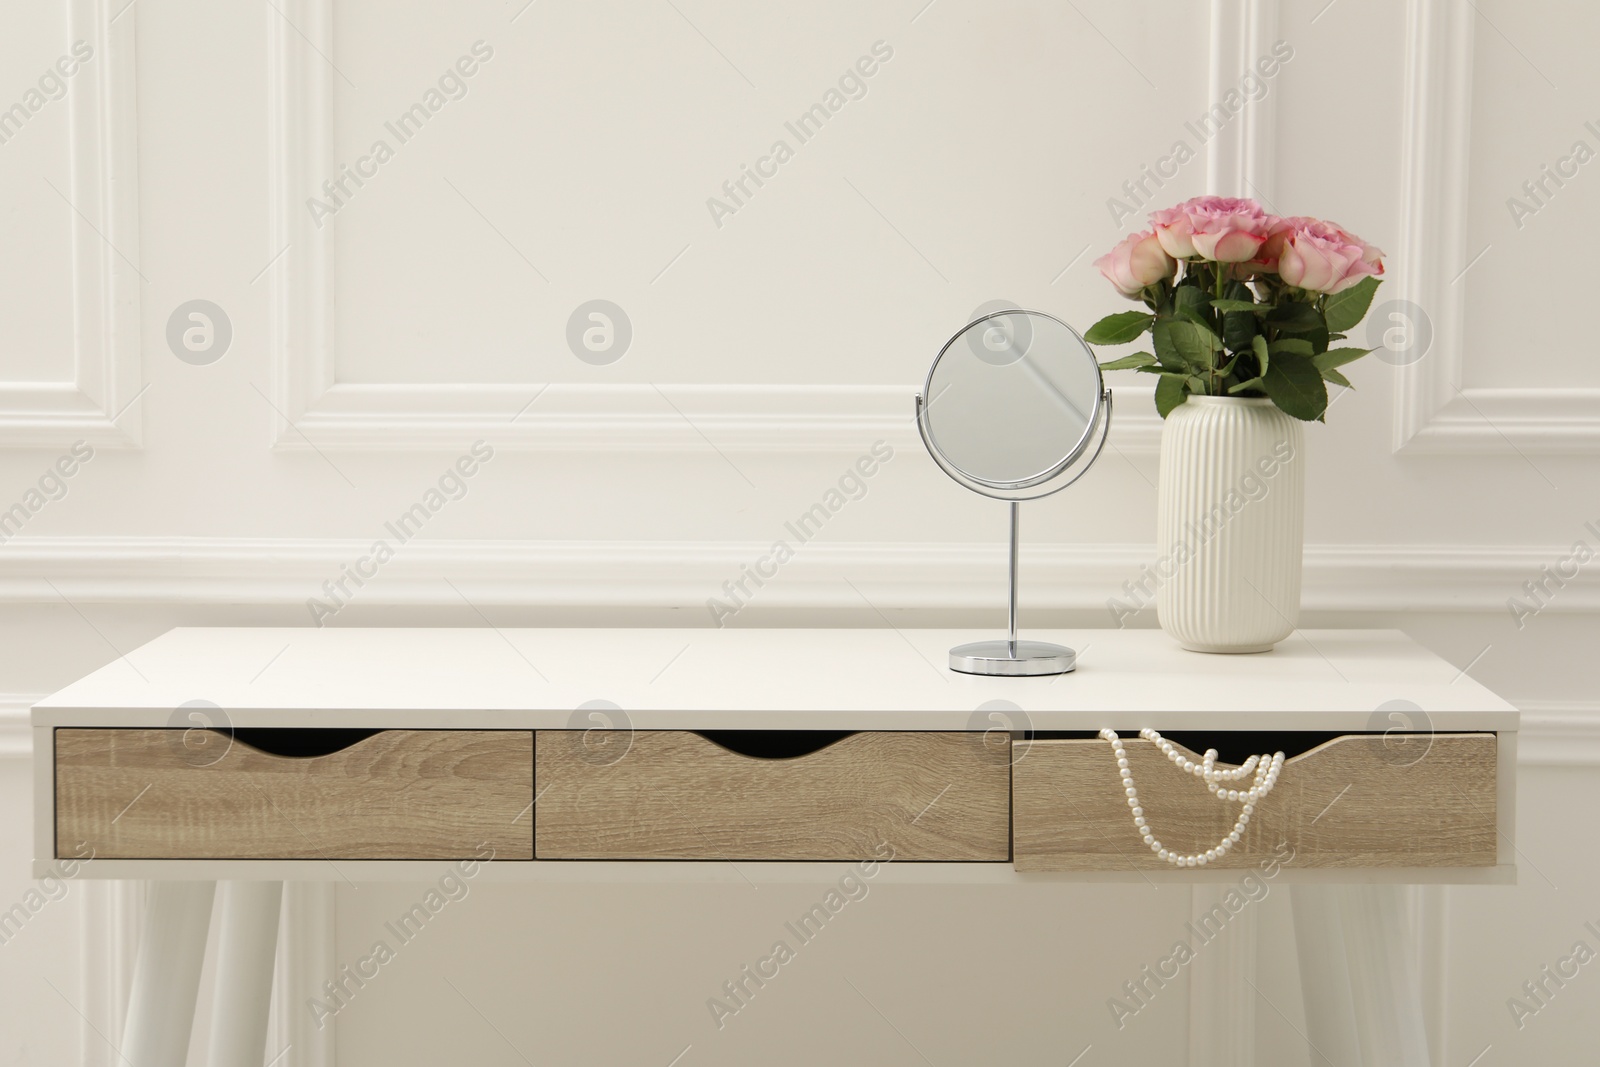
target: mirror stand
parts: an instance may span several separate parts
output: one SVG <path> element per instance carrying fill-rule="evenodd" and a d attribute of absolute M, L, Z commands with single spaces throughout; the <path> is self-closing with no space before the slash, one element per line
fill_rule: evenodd
<path fill-rule="evenodd" d="M 1094 463 L 1106 443 L 1113 401 L 1091 349 L 1073 329 L 1052 315 L 1013 308 L 987 314 L 970 323 L 948 341 L 931 365 L 922 393 L 915 397 L 916 425 L 930 455 L 947 476 L 978 494 L 1010 502 L 1008 637 L 963 644 L 949 650 L 949 669 L 971 675 L 1028 677 L 1065 674 L 1076 669 L 1076 651 L 1058 644 L 1018 640 L 1020 501 L 1050 495 L 1073 483 Z"/>
<path fill-rule="evenodd" d="M 979 641 L 956 646 L 949 653 L 949 668 L 958 672 L 978 675 L 1027 676 L 1054 675 L 1070 672 L 1075 669 L 1076 651 L 1065 646 L 1039 641 L 1022 641 L 1018 639 L 1018 579 L 1020 538 L 1019 533 L 1020 505 L 1018 501 L 1010 501 L 1010 517 L 1008 639 Z"/>

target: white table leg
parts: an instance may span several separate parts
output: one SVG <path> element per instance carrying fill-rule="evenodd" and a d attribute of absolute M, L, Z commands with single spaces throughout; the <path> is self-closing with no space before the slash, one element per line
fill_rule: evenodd
<path fill-rule="evenodd" d="M 264 1058 L 283 886 L 281 882 L 224 882 L 221 887 L 220 918 L 211 1031 L 206 1062 L 209 1067 L 261 1067 Z"/>
<path fill-rule="evenodd" d="M 1334 1067 L 1428 1067 L 1429 1059 L 1420 988 L 1408 951 L 1409 942 L 1402 887 L 1382 885 L 1344 886 L 1296 885 L 1291 893 L 1308 1037 L 1314 1049 L 1313 1062 Z"/>
<path fill-rule="evenodd" d="M 215 889 L 215 882 L 155 882 L 150 884 L 121 1051 L 122 1058 L 132 1067 L 185 1067 Z"/>
<path fill-rule="evenodd" d="M 1346 933 L 1346 953 L 1357 1012 L 1357 1025 L 1366 1064 L 1393 1064 L 1408 1067 L 1428 1067 L 1430 1061 L 1421 989 L 1411 951 L 1411 932 L 1405 909 L 1404 886 L 1371 885 L 1342 887 Z"/>

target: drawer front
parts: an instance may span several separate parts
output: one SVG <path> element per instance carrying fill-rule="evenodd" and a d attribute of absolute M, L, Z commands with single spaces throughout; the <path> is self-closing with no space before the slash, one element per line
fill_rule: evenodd
<path fill-rule="evenodd" d="M 536 856 L 540 859 L 845 860 L 884 858 L 879 846 L 888 843 L 896 860 L 1005 862 L 1009 857 L 1009 767 L 973 733 L 858 732 L 804 756 L 773 760 L 738 754 L 692 732 L 644 731 L 611 748 L 612 755 L 596 758 L 579 731 L 540 731 L 537 738 Z"/>
<path fill-rule="evenodd" d="M 1292 867 L 1492 867 L 1497 861 L 1496 737 L 1492 734 L 1435 734 L 1422 757 L 1398 759 L 1380 735 L 1345 735 L 1286 761 L 1274 791 L 1258 805 L 1241 843 L 1213 865 L 1226 868 L 1253 867 L 1284 843 L 1293 850 Z M 1171 867 L 1144 844 L 1135 827 L 1109 742 L 1101 740 L 1035 740 L 1021 753 L 1014 767 L 1014 854 L 1018 871 L 1158 870 Z M 1179 770 L 1151 743 L 1134 737 L 1123 741 L 1146 820 L 1164 847 L 1191 854 L 1212 848 L 1232 830 L 1240 805 L 1215 800 L 1200 779 Z"/>
<path fill-rule="evenodd" d="M 496 859 L 531 859 L 532 731 L 383 731 L 330 754 L 304 757 L 269 754 L 222 733 L 212 734 L 203 761 L 186 747 L 183 729 L 62 729 L 55 730 L 56 851 L 70 853 L 78 841 L 88 842 L 100 858 L 447 859 L 484 858 L 492 848 Z"/>

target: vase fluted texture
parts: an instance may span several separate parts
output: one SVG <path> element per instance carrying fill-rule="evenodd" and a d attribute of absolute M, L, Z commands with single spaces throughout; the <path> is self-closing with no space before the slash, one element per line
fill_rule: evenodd
<path fill-rule="evenodd" d="M 1158 499 L 1157 609 L 1160 625 L 1186 648 L 1197 652 L 1244 653 L 1267 651 L 1294 631 L 1298 617 L 1302 575 L 1304 492 L 1303 429 L 1301 423 L 1276 407 L 1271 400 L 1192 396 L 1169 413 L 1162 428 Z"/>

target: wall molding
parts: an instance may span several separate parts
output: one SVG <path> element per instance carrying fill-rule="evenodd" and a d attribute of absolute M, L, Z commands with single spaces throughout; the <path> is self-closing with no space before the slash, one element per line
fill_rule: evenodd
<path fill-rule="evenodd" d="M 95 51 L 71 79 L 66 100 L 71 177 L 63 193 L 72 203 L 57 205 L 71 217 L 74 377 L 70 382 L 0 382 L 0 447 L 62 449 L 81 439 L 96 447 L 137 447 L 141 440 L 141 417 L 135 401 L 141 381 L 139 238 L 137 163 L 137 106 L 133 18 L 113 21 L 120 8 L 109 0 L 72 0 L 68 15 L 68 41 L 85 40 Z"/>
<path fill-rule="evenodd" d="M 357 603 L 462 606 L 448 579 L 477 604 L 553 607 L 678 607 L 699 609 L 745 566 L 770 553 L 772 541 L 522 541 L 417 539 L 403 544 L 356 596 Z M 18 537 L 0 555 L 0 603 L 57 603 L 62 594 L 77 603 L 301 604 L 370 550 L 371 539 Z M 1312 545 L 1305 550 L 1304 608 L 1309 611 L 1372 612 L 1507 611 L 1506 600 L 1565 548 L 1482 545 Z M 792 544 L 795 554 L 755 597 L 755 606 L 866 609 L 846 579 L 866 592 L 878 608 L 992 608 L 1003 594 L 1004 545 L 985 543 L 811 541 Z M 1156 558 L 1153 546 L 1138 544 L 1038 544 L 1023 546 L 1029 609 L 1101 609 Z M 1553 613 L 1600 611 L 1600 582 L 1578 578 L 1559 591 L 1544 610 Z"/>
<path fill-rule="evenodd" d="M 1469 134 L 1473 109 L 1474 8 L 1451 0 L 1409 0 L 1406 17 L 1406 58 L 1401 161 L 1402 235 L 1396 261 L 1401 264 L 1396 296 L 1414 306 L 1432 325 L 1432 346 L 1422 357 L 1398 370 L 1393 439 L 1395 452 L 1456 454 L 1513 452 L 1570 454 L 1600 452 L 1600 388 L 1476 388 L 1465 385 L 1467 267 L 1482 250 L 1465 245 L 1471 156 Z"/>
<path fill-rule="evenodd" d="M 1247 197 L 1269 202 L 1276 182 L 1276 91 L 1269 91 L 1261 99 L 1248 103 L 1237 121 L 1227 124 L 1207 145 L 1207 190 L 1216 195 Z M 1237 87 L 1241 75 L 1261 56 L 1269 53 L 1278 33 L 1278 0 L 1212 0 L 1210 15 L 1208 102 L 1215 102 Z"/>
<path fill-rule="evenodd" d="M 1600 767 L 1600 701 L 1568 701 L 1525 700 L 1516 703 L 1522 712 L 1522 724 L 1519 739 L 1519 764 L 1535 766 L 1582 767 Z"/>
<path fill-rule="evenodd" d="M 911 400 L 920 385 L 826 385 L 717 383 L 706 385 L 523 383 L 378 384 L 338 382 L 333 286 L 336 268 L 335 226 L 316 227 L 303 204 L 335 170 L 333 77 L 323 55 L 333 55 L 332 0 L 284 0 L 282 18 L 273 13 L 268 23 L 269 230 L 272 250 L 285 250 L 268 272 L 273 447 L 281 451 L 419 451 L 458 448 L 461 441 L 482 438 L 512 450 L 631 452 L 694 452 L 714 447 L 739 452 L 857 452 L 880 438 L 900 446 L 917 443 Z M 1158 449 L 1161 422 L 1147 404 L 1124 401 L 1114 420 L 1110 445 L 1125 454 L 1154 455 Z M 1131 401 L 1143 400 L 1149 390 L 1132 389 Z M 1252 11 L 1271 0 L 1252 0 Z"/>
<path fill-rule="evenodd" d="M 30 723 L 31 706 L 44 694 L 0 693 L 0 759 L 30 757 L 32 752 L 32 735 Z"/>
<path fill-rule="evenodd" d="M 914 422 L 913 397 L 920 385 L 663 385 L 554 383 L 417 385 L 332 384 L 313 397 L 281 398 L 301 414 L 291 424 L 280 419 L 279 450 L 439 451 L 459 449 L 462 442 L 480 438 L 513 450 L 608 452 L 707 451 L 714 448 L 737 452 L 858 453 L 880 439 L 898 447 L 921 447 Z M 1114 419 L 1110 444 L 1127 454 L 1152 455 L 1158 453 L 1161 421 L 1149 407 L 1150 391 L 1128 388 Z"/>

